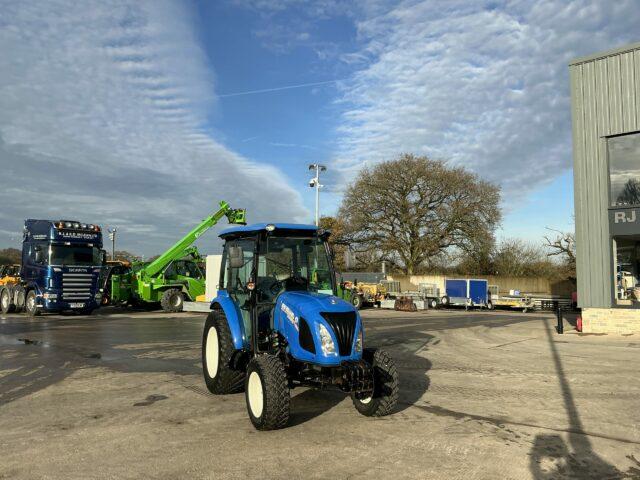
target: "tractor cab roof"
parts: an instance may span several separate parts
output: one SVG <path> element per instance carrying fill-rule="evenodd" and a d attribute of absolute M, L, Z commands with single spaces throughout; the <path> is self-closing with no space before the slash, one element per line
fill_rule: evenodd
<path fill-rule="evenodd" d="M 224 239 L 231 237 L 242 237 L 251 236 L 257 233 L 264 232 L 272 232 L 275 234 L 312 236 L 318 232 L 318 227 L 314 225 L 304 224 L 282 223 L 257 223 L 249 225 L 234 225 L 222 231 L 219 236 Z"/>

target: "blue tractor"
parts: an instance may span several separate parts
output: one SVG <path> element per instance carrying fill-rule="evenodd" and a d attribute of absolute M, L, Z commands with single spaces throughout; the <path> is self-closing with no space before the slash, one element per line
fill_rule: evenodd
<path fill-rule="evenodd" d="M 290 389 L 299 386 L 318 388 L 336 388 L 350 394 L 357 411 L 366 416 L 382 416 L 391 413 L 398 401 L 398 374 L 393 360 L 384 350 L 364 348 L 364 329 L 359 313 L 351 304 L 337 297 L 331 250 L 327 242 L 330 233 L 311 225 L 287 224 L 256 224 L 228 228 L 219 235 L 225 241 L 218 294 L 211 304 L 211 311 L 206 320 L 202 342 L 202 360 L 204 377 L 208 390 L 215 394 L 236 393 L 244 389 L 249 416 L 254 426 L 261 431 L 282 428 L 288 423 L 290 407 Z"/>

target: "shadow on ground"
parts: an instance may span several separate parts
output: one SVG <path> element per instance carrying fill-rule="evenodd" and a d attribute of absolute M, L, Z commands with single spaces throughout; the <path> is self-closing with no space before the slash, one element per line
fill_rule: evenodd
<path fill-rule="evenodd" d="M 374 332 L 367 335 L 366 343 L 367 347 L 383 348 L 391 354 L 395 361 L 398 369 L 400 389 L 398 406 L 395 413 L 405 410 L 418 402 L 427 391 L 430 383 L 427 373 L 431 367 L 431 362 L 420 354 L 426 351 L 429 345 L 436 340 L 434 336 L 417 331 L 407 331 L 391 336 Z M 310 389 L 292 397 L 289 427 L 299 425 L 325 413 L 350 396 L 341 392 L 332 390 L 319 391 Z M 353 407 L 354 415 L 359 415 Z"/>
<path fill-rule="evenodd" d="M 637 465 L 624 472 L 599 457 L 594 451 L 588 435 L 584 430 L 555 342 L 551 330 L 547 324 L 545 329 L 550 347 L 569 424 L 568 433 L 568 444 L 557 434 L 540 434 L 535 437 L 530 457 L 530 469 L 534 478 L 538 480 L 547 480 L 563 478 L 595 479 L 640 479 L 640 462 L 633 456 L 627 457 Z"/>

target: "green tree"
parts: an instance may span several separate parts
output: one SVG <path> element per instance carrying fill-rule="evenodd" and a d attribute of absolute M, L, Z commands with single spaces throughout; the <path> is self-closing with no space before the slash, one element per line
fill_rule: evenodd
<path fill-rule="evenodd" d="M 356 251 L 374 252 L 379 253 L 380 257 L 407 274 L 412 274 L 423 268 L 428 268 L 434 260 L 453 248 L 466 253 L 486 248 L 493 243 L 493 233 L 501 218 L 499 207 L 500 195 L 498 187 L 481 179 L 476 175 L 461 167 L 450 167 L 444 162 L 405 153 L 395 160 L 384 162 L 362 170 L 354 182 L 348 187 L 340 209 L 340 216 L 345 222 L 345 237 Z"/>

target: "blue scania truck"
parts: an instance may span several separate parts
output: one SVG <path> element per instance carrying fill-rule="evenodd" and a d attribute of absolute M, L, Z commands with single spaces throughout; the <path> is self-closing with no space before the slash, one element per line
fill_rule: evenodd
<path fill-rule="evenodd" d="M 44 312 L 77 311 L 88 315 L 100 305 L 101 297 L 99 277 L 105 257 L 101 227 L 96 225 L 67 220 L 55 221 L 29 219 L 25 221 L 22 248 L 22 258 L 19 283 L 0 287 L 0 308 L 2 313 L 21 312 L 34 316 Z"/>

